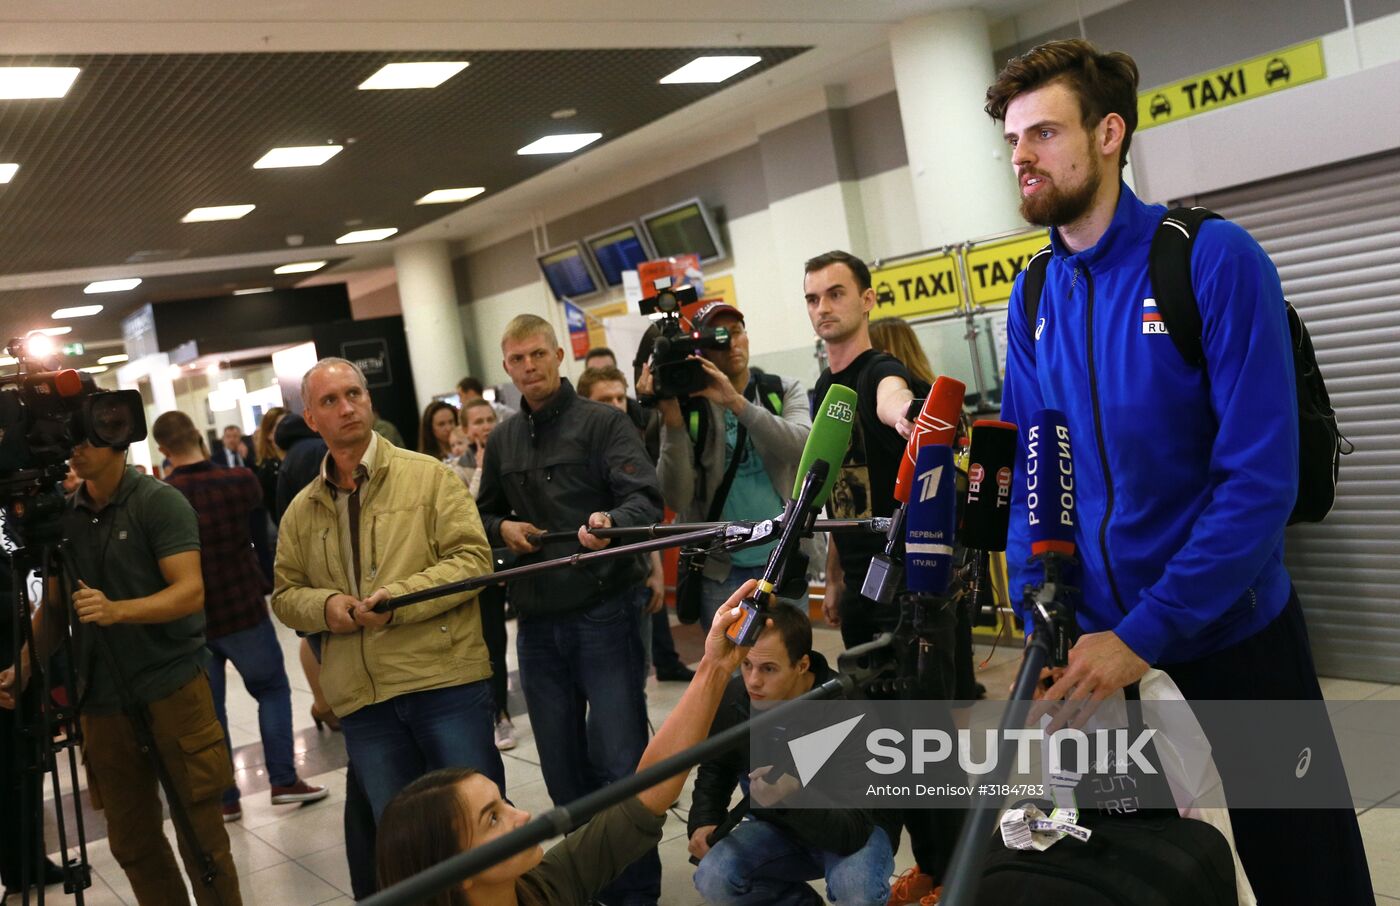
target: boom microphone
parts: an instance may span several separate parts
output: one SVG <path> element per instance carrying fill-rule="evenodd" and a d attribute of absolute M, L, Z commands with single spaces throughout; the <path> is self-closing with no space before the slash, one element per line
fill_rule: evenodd
<path fill-rule="evenodd" d="M 958 538 L 964 547 L 985 551 L 1006 551 L 1009 525 L 1011 487 L 1014 461 L 1017 450 L 1017 427 L 1011 423 L 980 419 L 973 426 L 969 453 L 967 494 Z"/>
<path fill-rule="evenodd" d="M 943 445 L 932 445 L 920 450 L 916 467 L 907 517 L 906 557 L 909 591 L 940 596 L 946 592 L 952 569 L 953 545 L 956 521 L 955 477 L 956 471 L 951 448 Z"/>
<path fill-rule="evenodd" d="M 725 631 L 731 641 L 742 647 L 754 645 L 763 627 L 763 612 L 773 590 L 781 581 L 786 565 L 807 526 L 829 497 L 850 442 L 858 399 L 855 391 L 841 385 L 832 385 L 818 409 L 801 458 L 792 497 L 784 511 L 782 530 L 754 593 L 743 602 L 744 614 Z"/>
<path fill-rule="evenodd" d="M 1035 414 L 1027 434 L 1026 483 L 1031 552 L 1033 557 L 1050 554 L 1072 557 L 1075 552 L 1075 515 L 1073 470 L 1069 431 L 1066 416 L 1058 410 L 1042 409 Z"/>
<path fill-rule="evenodd" d="M 894 497 L 900 503 L 892 518 L 884 552 L 873 556 L 860 593 L 868 599 L 886 604 L 892 601 L 901 581 L 903 569 L 897 552 L 904 539 L 904 521 L 917 459 L 921 450 L 928 445 L 950 445 L 955 437 L 966 388 L 964 383 L 946 376 L 938 376 L 915 421 L 902 458 L 894 489 Z"/>

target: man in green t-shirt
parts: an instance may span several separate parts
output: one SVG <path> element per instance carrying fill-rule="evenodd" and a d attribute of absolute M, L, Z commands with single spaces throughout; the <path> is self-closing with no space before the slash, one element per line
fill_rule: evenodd
<path fill-rule="evenodd" d="M 767 375 L 749 364 L 749 337 L 742 314 L 734 306 L 718 301 L 700 306 L 691 321 L 696 329 L 725 328 L 730 338 L 729 350 L 707 350 L 698 358 L 709 379 L 707 386 L 685 401 L 670 399 L 657 402 L 662 418 L 661 457 L 656 470 L 664 499 L 682 522 L 708 521 L 729 467 L 740 458 L 717 517 L 724 521 L 761 521 L 781 514 L 796 477 L 796 469 L 812 426 L 808 397 L 800 381 Z M 760 578 L 774 542 L 730 553 L 720 552 L 708 554 L 703 572 L 701 622 L 708 627 L 720 605 L 748 578 Z M 638 382 L 638 394 L 650 394 L 653 381 L 648 367 Z M 806 612 L 806 600 L 792 602 Z"/>
<path fill-rule="evenodd" d="M 241 906 L 239 886 L 220 807 L 220 795 L 233 781 L 228 750 L 215 712 L 207 676 L 198 520 L 181 493 L 125 464 L 126 448 L 93 447 L 85 442 L 75 448 L 70 465 L 83 482 L 69 498 L 62 524 L 70 563 L 79 583 L 71 598 L 79 682 L 79 700 L 89 792 L 95 808 L 104 809 L 111 851 L 127 875 L 139 903 L 187 904 L 185 885 L 161 826 L 164 818 L 156 770 L 139 741 L 132 713 L 142 713 L 190 821 L 199 850 L 213 859 L 213 882 L 203 881 L 205 869 L 185 845 L 181 849 L 198 905 Z M 71 602 L 50 601 L 33 618 L 41 658 L 52 652 L 69 619 L 60 609 Z M 12 708 L 17 683 L 12 669 L 0 675 L 0 706 Z M 21 658 L 27 680 L 28 651 Z"/>

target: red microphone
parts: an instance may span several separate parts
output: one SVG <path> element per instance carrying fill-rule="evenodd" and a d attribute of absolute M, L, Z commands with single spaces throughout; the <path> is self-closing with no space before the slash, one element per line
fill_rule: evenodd
<path fill-rule="evenodd" d="M 964 399 L 965 383 L 946 376 L 939 376 L 935 381 L 914 424 L 903 455 L 894 490 L 894 497 L 900 504 L 893 515 L 884 552 L 873 556 L 860 593 L 865 597 L 880 603 L 890 603 L 902 581 L 903 567 L 897 552 L 905 537 L 904 524 L 915 476 L 916 465 L 920 450 L 933 445 L 951 446 L 955 438 Z"/>
<path fill-rule="evenodd" d="M 946 376 L 938 376 L 914 424 L 903 455 L 894 490 L 895 499 L 904 505 L 908 503 L 919 450 L 929 444 L 941 444 L 951 446 L 955 438 L 966 390 L 965 383 Z"/>

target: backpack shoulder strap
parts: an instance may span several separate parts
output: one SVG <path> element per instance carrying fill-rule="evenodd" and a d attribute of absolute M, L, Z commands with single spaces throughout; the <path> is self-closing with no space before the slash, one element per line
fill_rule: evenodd
<path fill-rule="evenodd" d="M 1025 275 L 1022 285 L 1022 298 L 1023 310 L 1028 331 L 1033 335 L 1038 315 L 1038 307 L 1045 283 L 1047 267 L 1051 256 L 1052 247 L 1048 243 L 1030 259 L 1025 268 Z"/>
<path fill-rule="evenodd" d="M 781 416 L 783 411 L 783 388 L 781 378 L 776 375 L 767 373 L 755 367 L 751 369 L 754 379 L 757 383 L 757 392 L 758 400 L 773 414 Z"/>
<path fill-rule="evenodd" d="M 1204 367 L 1205 361 L 1201 340 L 1202 321 L 1192 282 L 1191 256 L 1195 240 L 1203 223 L 1211 219 L 1219 219 L 1220 215 L 1203 207 L 1178 207 L 1170 210 L 1164 215 L 1155 232 L 1149 252 L 1149 277 L 1156 304 L 1170 337 L 1185 361 L 1197 367 Z"/>
<path fill-rule="evenodd" d="M 693 446 L 693 461 L 697 467 L 701 462 L 707 439 L 709 424 L 709 411 L 704 399 L 700 399 L 697 406 L 692 400 L 687 400 L 682 403 L 682 413 Z"/>

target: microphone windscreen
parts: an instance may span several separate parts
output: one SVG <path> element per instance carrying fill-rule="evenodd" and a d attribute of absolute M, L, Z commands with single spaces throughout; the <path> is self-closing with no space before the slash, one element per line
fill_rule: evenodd
<path fill-rule="evenodd" d="M 895 484 L 894 496 L 897 502 L 908 503 L 913 475 L 919 451 L 928 444 L 951 445 L 954 440 L 965 396 L 965 383 L 946 376 L 938 376 L 935 381 L 908 439 Z"/>
<path fill-rule="evenodd" d="M 915 592 L 938 595 L 945 594 L 951 574 L 956 514 L 955 483 L 956 470 L 951 447 L 934 443 L 919 450 L 906 517 L 905 565 L 908 589 Z"/>
<path fill-rule="evenodd" d="M 811 431 L 799 462 L 791 499 L 797 499 L 806 475 L 816 460 L 827 462 L 828 472 L 814 502 L 814 509 L 824 506 L 844 462 L 853 429 L 858 397 L 855 390 L 833 383 L 816 411 Z"/>
<path fill-rule="evenodd" d="M 1014 461 L 1017 451 L 1017 427 L 1011 423 L 989 420 L 978 420 L 973 426 L 969 451 L 967 489 L 959 535 L 960 542 L 966 547 L 983 551 L 1005 551 L 1009 526 L 1011 487 Z"/>
<path fill-rule="evenodd" d="M 1076 519 L 1072 456 L 1069 430 L 1065 414 L 1057 410 L 1043 409 L 1035 413 L 1026 435 L 1027 456 L 1026 463 L 1027 514 L 1032 555 L 1055 553 L 1071 556 L 1075 553 Z"/>

